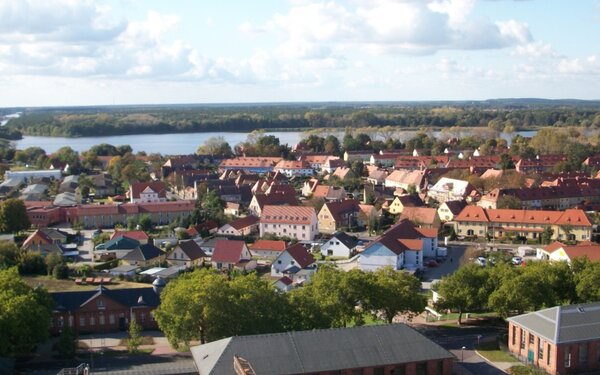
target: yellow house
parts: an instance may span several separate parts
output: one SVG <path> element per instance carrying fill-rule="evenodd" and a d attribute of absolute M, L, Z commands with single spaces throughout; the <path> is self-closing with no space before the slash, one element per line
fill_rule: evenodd
<path fill-rule="evenodd" d="M 423 203 L 419 197 L 412 195 L 404 195 L 402 196 L 396 196 L 392 202 L 389 206 L 388 210 L 390 214 L 398 215 L 402 213 L 405 207 L 422 207 Z"/>
<path fill-rule="evenodd" d="M 363 227 L 365 223 L 361 214 L 360 202 L 356 200 L 343 200 L 345 201 L 329 202 L 325 203 L 317 215 L 319 232 L 333 234 L 339 230 L 352 228 Z"/>

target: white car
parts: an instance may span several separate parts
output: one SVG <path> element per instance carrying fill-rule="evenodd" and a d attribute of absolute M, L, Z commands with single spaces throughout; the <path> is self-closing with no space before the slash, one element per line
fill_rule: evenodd
<path fill-rule="evenodd" d="M 522 257 L 518 256 L 514 256 L 513 258 L 512 256 L 511 263 L 514 265 L 521 265 L 523 260 Z"/>
<path fill-rule="evenodd" d="M 487 263 L 487 261 L 485 257 L 481 256 L 479 256 L 476 261 L 480 266 L 485 267 Z"/>

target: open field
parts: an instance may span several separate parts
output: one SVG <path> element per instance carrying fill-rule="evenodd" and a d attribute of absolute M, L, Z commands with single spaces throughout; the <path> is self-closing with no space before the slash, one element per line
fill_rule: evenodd
<path fill-rule="evenodd" d="M 32 287 L 34 287 L 40 284 L 46 288 L 49 292 L 66 291 L 78 291 L 93 290 L 98 288 L 98 285 L 76 285 L 74 279 L 57 280 L 49 276 L 37 276 L 23 276 L 23 280 Z M 151 285 L 149 284 L 138 283 L 113 279 L 113 283 L 106 286 L 110 289 L 151 287 Z"/>

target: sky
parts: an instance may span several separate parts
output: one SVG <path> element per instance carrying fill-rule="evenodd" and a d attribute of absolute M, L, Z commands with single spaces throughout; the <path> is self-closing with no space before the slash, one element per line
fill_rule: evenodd
<path fill-rule="evenodd" d="M 600 0 L 254 0 L 0 0 L 0 107 L 135 104 L 342 101 L 471 100 L 518 97 L 600 99 Z"/>

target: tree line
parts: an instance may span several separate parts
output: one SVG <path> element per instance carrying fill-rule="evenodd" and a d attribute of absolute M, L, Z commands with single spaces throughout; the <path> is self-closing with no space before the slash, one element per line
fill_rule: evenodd
<path fill-rule="evenodd" d="M 161 294 L 161 306 L 154 313 L 159 326 L 174 347 L 187 346 L 191 341 L 198 340 L 203 343 L 231 336 L 350 326 L 365 324 L 366 319 L 376 319 L 391 323 L 398 314 L 403 314 L 409 318 L 423 311 L 427 300 L 420 292 L 420 281 L 413 276 L 387 268 L 369 274 L 358 270 L 346 272 L 324 265 L 304 286 L 286 293 L 278 291 L 270 282 L 253 273 L 247 275 L 235 274 L 228 275 L 205 269 L 182 274 L 179 278 L 170 282 Z"/>
<path fill-rule="evenodd" d="M 597 103 L 588 104 L 574 103 L 566 105 L 543 106 L 538 104 L 523 106 L 503 104 L 451 103 L 365 104 L 356 103 L 343 105 L 277 105 L 229 106 L 113 107 L 45 109 L 27 109 L 20 118 L 11 119 L 5 128 L 29 135 L 58 136 L 76 137 L 158 133 L 171 133 L 229 131 L 249 132 L 258 129 L 290 129 L 331 127 L 336 128 L 372 126 L 389 126 L 417 129 L 421 127 L 442 128 L 456 126 L 463 127 L 490 126 L 500 129 L 524 129 L 551 126 L 559 127 L 570 126 L 600 127 L 600 119 Z"/>
<path fill-rule="evenodd" d="M 452 274 L 445 277 L 433 287 L 441 295 L 436 307 L 443 309 L 450 309 L 459 313 L 459 325 L 464 312 L 495 312 L 504 317 L 559 305 L 600 301 L 600 262 L 581 258 L 574 259 L 570 265 L 566 262 L 529 262 L 523 267 L 512 267 L 507 260 L 497 256 L 495 266 L 483 267 L 473 264 L 462 267 Z"/>

